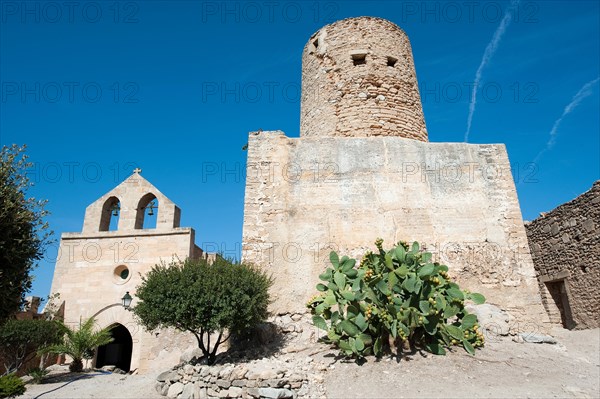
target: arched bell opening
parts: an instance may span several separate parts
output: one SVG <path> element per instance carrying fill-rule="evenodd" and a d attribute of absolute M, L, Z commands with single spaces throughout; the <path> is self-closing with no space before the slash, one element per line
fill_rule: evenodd
<path fill-rule="evenodd" d="M 99 231 L 114 231 L 118 229 L 119 220 L 121 207 L 120 206 L 120 202 L 118 198 L 113 196 L 106 200 L 104 204 L 102 209 L 99 227 Z"/>
<path fill-rule="evenodd" d="M 148 193 L 141 198 L 136 209 L 136 214 L 135 229 L 151 229 L 156 228 L 157 224 L 158 214 L 159 208 L 159 204 L 158 200 L 154 194 Z"/>

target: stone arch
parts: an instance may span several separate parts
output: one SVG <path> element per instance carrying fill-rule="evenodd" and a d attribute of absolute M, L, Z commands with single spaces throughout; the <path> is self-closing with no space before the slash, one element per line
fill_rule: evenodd
<path fill-rule="evenodd" d="M 95 367 L 98 368 L 109 365 L 113 365 L 126 372 L 131 371 L 131 364 L 133 348 L 133 339 L 131 334 L 125 326 L 119 323 L 115 323 L 110 326 L 110 332 L 113 338 L 113 342 L 99 347 L 96 354 Z"/>
<path fill-rule="evenodd" d="M 135 322 L 132 312 L 124 308 L 119 301 L 104 307 L 96 312 L 93 316 L 96 321 L 97 328 L 106 328 L 113 329 L 115 326 L 120 325 L 127 329 L 128 332 L 131 337 L 131 348 L 130 371 L 139 368 L 141 350 L 140 341 L 143 332 L 140 326 Z M 96 351 L 96 355 L 93 364 L 98 364 L 98 351 Z"/>
<path fill-rule="evenodd" d="M 157 227 L 158 214 L 159 210 L 159 202 L 157 198 L 153 193 L 149 192 L 142 196 L 138 203 L 136 210 L 135 229 L 153 228 Z M 147 213 L 154 218 L 154 227 L 146 227 L 144 226 Z"/>
<path fill-rule="evenodd" d="M 111 226 L 111 220 L 116 229 L 114 230 L 118 229 L 118 223 L 120 212 L 121 207 L 120 206 L 121 203 L 118 197 L 114 196 L 110 196 L 103 204 L 101 213 L 100 218 L 99 227 L 99 231 L 109 231 Z"/>

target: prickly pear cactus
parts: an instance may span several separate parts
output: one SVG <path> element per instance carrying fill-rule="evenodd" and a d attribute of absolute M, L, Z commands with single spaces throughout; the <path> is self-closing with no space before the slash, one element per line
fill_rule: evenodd
<path fill-rule="evenodd" d="M 355 260 L 345 256 L 340 259 L 337 253 L 331 252 L 330 257 L 331 265 L 319 276 L 322 281 L 316 288 L 321 292 L 306 303 L 313 315 L 313 325 L 326 331 L 325 341 L 335 344 L 345 355 L 359 358 L 373 354 L 380 357 L 389 348 L 390 336 L 400 349 L 404 346 L 421 347 L 435 354 L 445 354 L 445 347 L 462 346 L 469 354 L 474 354 L 476 348 L 483 346 L 484 338 L 475 315 L 468 313 L 464 306 L 465 301 L 469 300 L 477 304 L 485 303 L 483 295 L 463 290 L 448 277 L 448 267 L 431 261 L 431 253 L 420 251 L 418 242 L 414 242 L 410 247 L 402 242 L 387 251 L 382 248 L 383 240 L 379 239 L 375 242 L 378 253 L 369 252 L 365 254 L 357 268 Z"/>

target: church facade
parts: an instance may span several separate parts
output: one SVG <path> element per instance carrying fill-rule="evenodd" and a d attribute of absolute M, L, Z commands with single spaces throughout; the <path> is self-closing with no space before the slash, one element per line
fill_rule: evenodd
<path fill-rule="evenodd" d="M 148 333 L 134 319 L 131 311 L 123 306 L 122 298 L 129 294 L 135 303 L 135 289 L 141 282 L 141 277 L 158 263 L 207 256 L 195 243 L 195 231 L 190 227 L 180 227 L 180 209 L 140 174 L 137 168 L 130 177 L 87 207 L 81 232 L 63 233 L 60 242 L 60 255 L 56 263 L 51 292 L 60 294 L 60 299 L 64 304 L 64 320 L 66 324 L 76 328 L 81 321 L 93 316 L 100 328 L 110 327 L 115 341 L 111 344 L 99 348 L 91 366 L 115 365 L 126 371 L 151 369 L 158 366 L 152 361 L 160 357 L 162 364 L 176 364 L 182 352 L 196 342 L 185 334 L 168 330 Z"/>

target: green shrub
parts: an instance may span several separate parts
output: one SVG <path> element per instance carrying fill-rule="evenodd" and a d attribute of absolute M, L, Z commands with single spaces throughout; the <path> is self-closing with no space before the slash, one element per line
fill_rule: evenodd
<path fill-rule="evenodd" d="M 11 374 L 0 377 L 0 398 L 12 398 L 24 394 L 26 390 L 25 385 L 20 378 L 13 374 Z"/>
<path fill-rule="evenodd" d="M 474 349 L 484 345 L 484 336 L 479 330 L 477 316 L 468 313 L 464 306 L 465 299 L 480 304 L 486 300 L 482 295 L 461 290 L 448 275 L 448 267 L 431 261 L 431 253 L 420 251 L 417 241 L 410 246 L 402 242 L 386 252 L 382 246 L 383 240 L 379 239 L 375 243 L 378 249 L 377 253 L 367 252 L 357 268 L 355 260 L 344 256 L 341 260 L 335 252 L 330 253 L 331 267 L 318 277 L 325 283 L 318 284 L 317 288 L 321 293 L 310 300 L 307 305 L 311 309 L 314 325 L 328 332 L 325 341 L 335 344 L 345 355 L 360 358 L 372 354 L 380 357 L 389 347 L 390 336 L 400 350 L 402 346 L 421 347 L 435 354 L 445 354 L 445 348 L 460 344 L 469 354 L 474 354 Z"/>
<path fill-rule="evenodd" d="M 48 375 L 48 371 L 45 369 L 37 367 L 36 367 L 29 370 L 28 375 L 33 378 L 32 379 L 31 381 L 35 384 L 41 384 L 43 380 L 46 375 Z"/>
<path fill-rule="evenodd" d="M 171 327 L 194 334 L 201 349 L 209 364 L 214 363 L 218 347 L 229 338 L 229 334 L 242 332 L 252 328 L 267 318 L 269 298 L 268 291 L 272 281 L 265 273 L 253 267 L 218 257 L 212 264 L 203 259 L 174 262 L 169 265 L 157 265 L 142 279 L 142 283 L 137 289 L 136 295 L 139 299 L 133 310 L 140 322 L 149 330 L 166 327 Z M 216 338 L 211 339 L 212 334 L 219 334 Z"/>
<path fill-rule="evenodd" d="M 0 326 L 0 358 L 2 358 L 6 374 L 17 371 L 25 364 L 35 357 L 38 350 L 46 346 L 58 343 L 61 339 L 61 333 L 59 328 L 54 322 L 45 320 L 9 320 Z"/>

